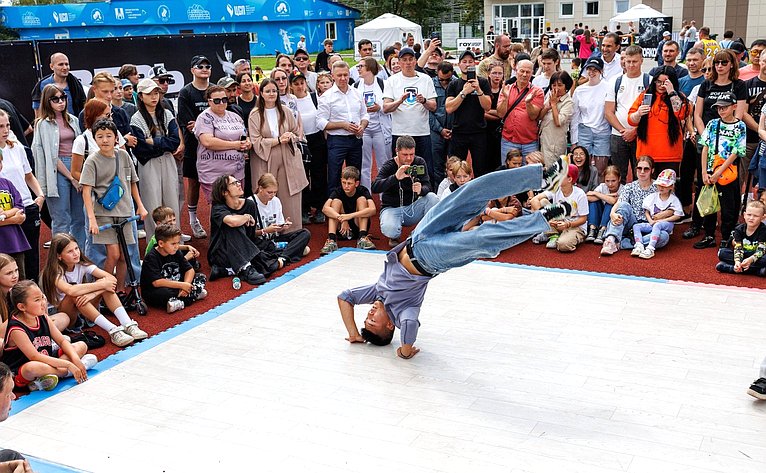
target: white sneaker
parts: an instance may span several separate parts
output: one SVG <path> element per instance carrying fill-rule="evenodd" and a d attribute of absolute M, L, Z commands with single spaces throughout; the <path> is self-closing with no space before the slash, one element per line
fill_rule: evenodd
<path fill-rule="evenodd" d="M 655 249 L 650 247 L 646 247 L 641 253 L 639 257 L 643 259 L 650 259 L 654 257 L 655 253 Z"/>
<path fill-rule="evenodd" d="M 643 243 L 639 242 L 637 242 L 636 244 L 635 242 L 633 249 L 631 253 L 631 256 L 635 257 L 640 256 L 643 251 L 644 251 L 644 247 Z"/>
<path fill-rule="evenodd" d="M 166 307 L 167 311 L 168 314 L 181 310 L 185 308 L 185 306 L 184 302 L 176 298 L 173 298 L 169 299 Z"/>
<path fill-rule="evenodd" d="M 182 232 L 181 239 L 182 243 L 184 243 L 189 242 L 192 238 L 190 235 L 184 234 Z"/>
<path fill-rule="evenodd" d="M 309 246 L 306 246 L 303 251 L 303 256 L 307 256 L 310 252 L 311 250 Z"/>
<path fill-rule="evenodd" d="M 550 238 L 549 234 L 543 232 L 534 236 L 532 239 L 533 244 L 539 244 L 546 243 L 549 239 Z"/>
<path fill-rule="evenodd" d="M 81 359 L 82 364 L 85 366 L 86 370 L 90 370 L 91 369 L 96 365 L 98 361 L 97 357 L 93 354 L 85 354 Z"/>
<path fill-rule="evenodd" d="M 191 222 L 192 233 L 194 238 L 198 239 L 202 239 L 207 238 L 208 235 L 202 226 L 198 219 L 193 222 Z"/>
<path fill-rule="evenodd" d="M 202 288 L 197 295 L 196 299 L 197 301 L 205 299 L 208 295 L 208 293 L 206 289 L 204 288 Z"/>
<path fill-rule="evenodd" d="M 130 320 L 132 321 L 124 326 L 124 332 L 131 336 L 136 341 L 142 340 L 147 338 L 148 334 L 139 328 L 137 322 L 134 320 Z"/>
<path fill-rule="evenodd" d="M 143 229 L 139 229 L 137 232 L 139 240 L 140 239 L 145 239 L 147 235 L 146 236 L 146 231 Z"/>
<path fill-rule="evenodd" d="M 110 340 L 111 338 L 112 343 L 119 347 L 124 347 L 132 343 L 136 340 L 124 331 L 124 328 L 121 326 L 117 326 L 109 332 Z"/>

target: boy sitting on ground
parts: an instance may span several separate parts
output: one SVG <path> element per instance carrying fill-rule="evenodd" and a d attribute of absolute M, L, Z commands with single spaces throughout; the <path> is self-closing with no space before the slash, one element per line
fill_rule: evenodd
<path fill-rule="evenodd" d="M 755 274 L 766 277 L 766 226 L 763 222 L 766 211 L 766 204 L 759 200 L 748 203 L 744 216 L 745 223 L 737 225 L 731 235 L 732 245 L 720 248 L 718 254 L 720 262 L 715 266 L 718 272 Z"/>
<path fill-rule="evenodd" d="M 205 287 L 206 279 L 203 273 L 196 274 L 190 263 L 186 260 L 179 249 L 181 237 L 181 229 L 167 224 L 160 224 L 155 228 L 156 245 L 146 256 L 143 262 L 141 274 L 141 288 L 143 296 L 149 305 L 166 309 L 169 314 L 182 309 L 198 300 L 204 299 L 207 295 Z"/>
<path fill-rule="evenodd" d="M 375 245 L 370 240 L 368 233 L 371 216 L 376 214 L 376 206 L 368 189 L 360 184 L 360 172 L 355 166 L 347 166 L 343 171 L 341 177 L 341 187 L 332 190 L 328 199 L 324 205 L 322 211 L 328 218 L 328 238 L 321 250 L 321 254 L 328 254 L 338 249 L 337 238 L 338 233 L 345 239 L 350 240 L 357 237 L 357 248 L 367 250 L 376 249 Z"/>
<path fill-rule="evenodd" d="M 163 224 L 167 224 L 173 227 L 176 227 L 176 216 L 172 208 L 165 206 L 159 206 L 152 211 L 152 218 L 156 226 Z M 200 254 L 197 249 L 190 245 L 180 244 L 179 249 L 182 253 L 187 261 L 191 264 L 195 271 L 199 271 L 200 267 L 200 263 L 197 259 Z M 145 256 L 149 254 L 156 245 L 158 240 L 154 234 L 148 242 L 146 247 Z"/>

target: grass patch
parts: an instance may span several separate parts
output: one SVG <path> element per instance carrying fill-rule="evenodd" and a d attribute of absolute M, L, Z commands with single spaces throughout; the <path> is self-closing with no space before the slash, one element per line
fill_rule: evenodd
<path fill-rule="evenodd" d="M 262 68 L 267 73 L 275 67 L 276 55 L 272 55 L 268 56 L 251 56 L 251 63 L 253 67 L 258 66 Z M 349 65 L 354 65 L 357 63 L 354 59 L 354 51 L 351 49 L 338 52 Z M 316 54 L 311 54 L 312 61 L 316 59 Z"/>

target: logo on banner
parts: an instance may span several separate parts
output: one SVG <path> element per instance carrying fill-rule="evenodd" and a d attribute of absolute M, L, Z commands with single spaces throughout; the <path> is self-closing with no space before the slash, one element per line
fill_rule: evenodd
<path fill-rule="evenodd" d="M 187 16 L 190 21 L 210 21 L 211 17 L 210 12 L 203 7 L 203 5 L 195 4 L 190 6 L 187 10 Z"/>
<path fill-rule="evenodd" d="M 274 10 L 277 16 L 289 16 L 290 12 L 289 4 L 285 1 L 284 0 L 280 0 L 275 3 L 275 5 Z"/>
<path fill-rule="evenodd" d="M 22 15 L 22 24 L 26 26 L 41 26 L 41 19 L 35 15 L 31 12 L 27 12 Z"/>
<path fill-rule="evenodd" d="M 248 14 L 247 7 L 244 5 L 235 5 L 227 4 L 226 9 L 230 17 L 239 16 L 244 16 Z"/>
<path fill-rule="evenodd" d="M 92 20 L 96 23 L 103 23 L 104 19 L 103 14 L 100 9 L 96 8 L 92 11 L 91 16 Z"/>
<path fill-rule="evenodd" d="M 170 18 L 170 8 L 163 4 L 158 7 L 157 11 L 157 15 L 162 22 L 168 22 Z"/>
<path fill-rule="evenodd" d="M 115 19 L 119 21 L 120 20 L 124 20 L 125 18 L 125 14 L 124 9 L 120 7 L 121 8 L 116 8 L 114 9 Z"/>

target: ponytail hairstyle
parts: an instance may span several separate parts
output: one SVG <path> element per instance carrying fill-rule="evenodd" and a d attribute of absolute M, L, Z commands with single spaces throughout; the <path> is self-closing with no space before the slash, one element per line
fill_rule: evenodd
<path fill-rule="evenodd" d="M 41 289 L 50 302 L 55 305 L 58 301 L 58 291 L 56 285 L 58 278 L 62 277 L 67 270 L 66 265 L 58 258 L 64 250 L 71 242 L 77 244 L 77 240 L 71 234 L 63 233 L 58 233 L 53 236 L 47 258 L 40 279 L 42 285 Z M 79 263 L 83 265 L 91 265 L 93 264 L 85 255 L 81 253 Z"/>
<path fill-rule="evenodd" d="M 17 304 L 24 303 L 26 302 L 28 292 L 33 288 L 39 288 L 35 282 L 30 280 L 23 280 L 14 285 L 10 292 L 10 299 L 12 306 L 12 315 L 16 315 L 22 312 L 18 309 Z"/>

